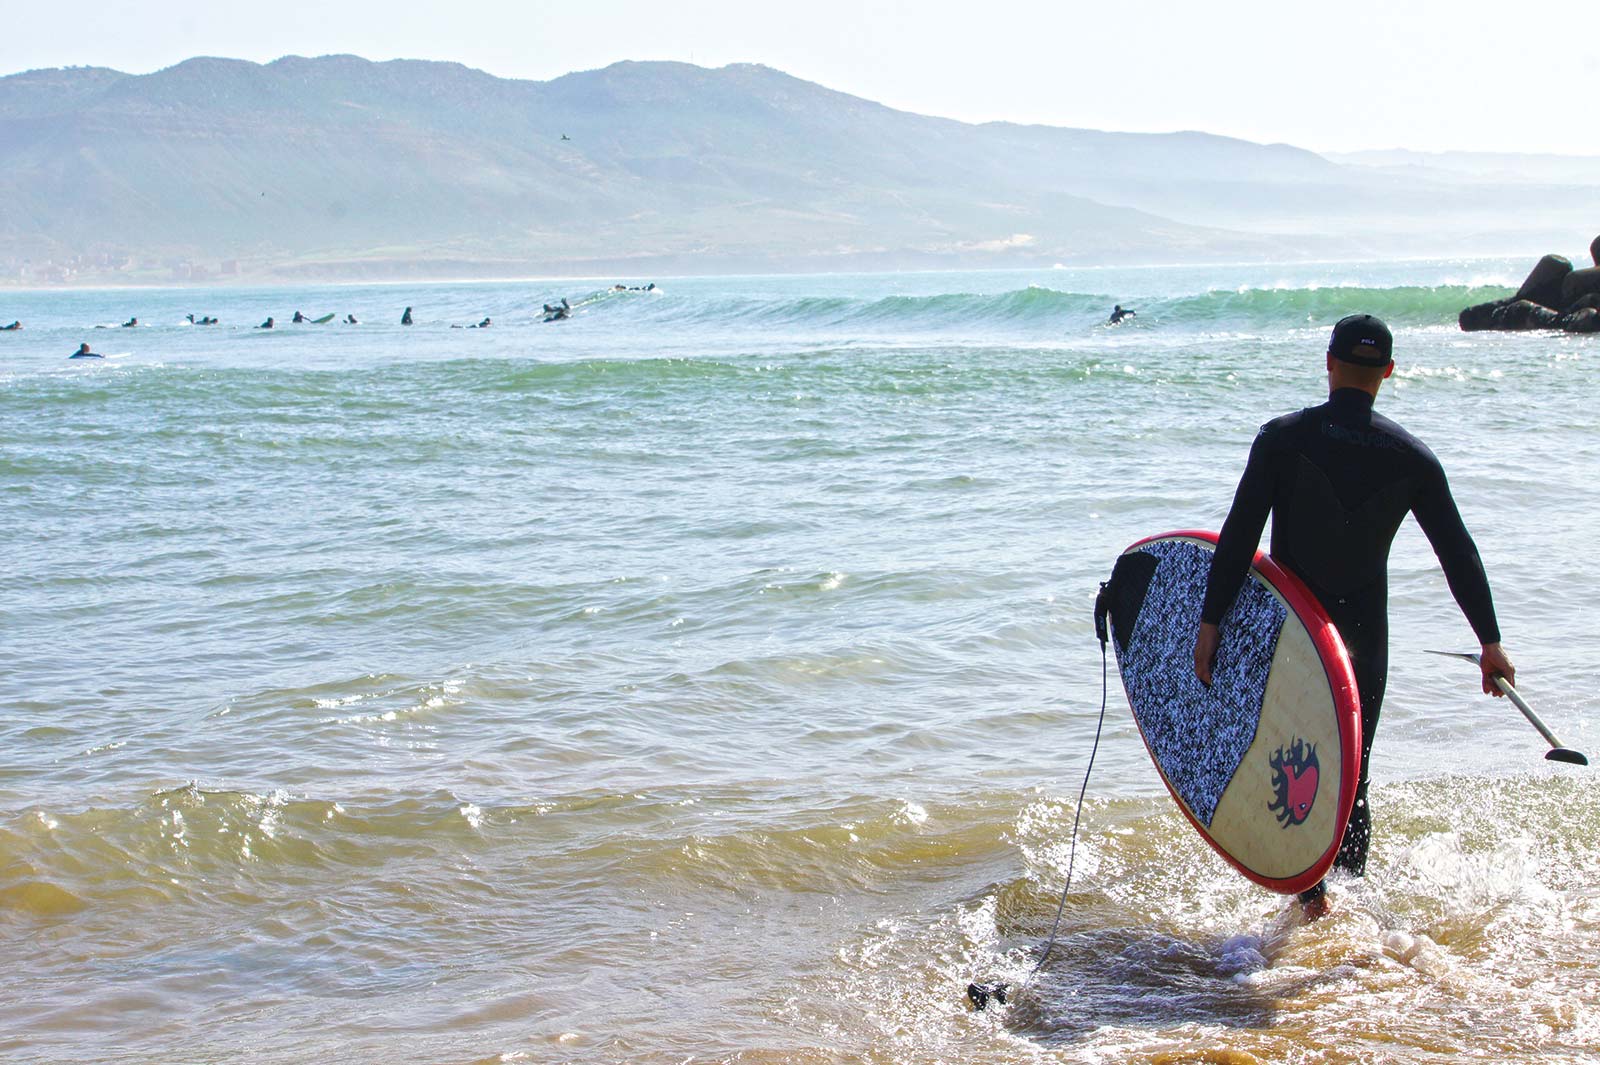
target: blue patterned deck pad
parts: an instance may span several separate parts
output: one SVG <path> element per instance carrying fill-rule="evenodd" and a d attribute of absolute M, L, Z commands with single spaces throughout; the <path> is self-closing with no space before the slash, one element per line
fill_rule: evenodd
<path fill-rule="evenodd" d="M 1147 743 L 1174 790 L 1201 822 L 1209 827 L 1222 794 L 1253 741 L 1278 636 L 1289 611 L 1258 579 L 1247 579 L 1221 626 L 1222 637 L 1209 690 L 1200 684 L 1193 671 L 1194 640 L 1212 557 L 1210 546 L 1189 541 L 1157 541 L 1139 549 L 1157 559 L 1157 566 L 1131 627 L 1127 618 L 1118 619 L 1117 629 L 1132 632 L 1125 646 L 1118 640 L 1116 650 L 1122 681 Z"/>

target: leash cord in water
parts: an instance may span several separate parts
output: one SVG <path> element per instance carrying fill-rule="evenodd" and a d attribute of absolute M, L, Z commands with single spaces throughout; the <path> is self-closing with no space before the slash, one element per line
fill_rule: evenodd
<path fill-rule="evenodd" d="M 1072 867 L 1078 856 L 1078 822 L 1083 819 L 1083 798 L 1090 789 L 1090 776 L 1094 771 L 1094 756 L 1099 754 L 1099 738 L 1102 729 L 1106 728 L 1106 693 L 1107 679 L 1106 644 L 1101 643 L 1101 715 L 1094 725 L 1094 745 L 1090 749 L 1090 763 L 1083 771 L 1083 787 L 1078 788 L 1078 807 L 1072 816 L 1072 843 L 1067 850 L 1067 882 L 1061 885 L 1061 902 L 1056 903 L 1056 917 L 1050 927 L 1050 936 L 1045 941 L 1045 951 L 1022 984 L 1022 990 L 1026 991 L 1029 984 L 1050 959 L 1050 952 L 1056 948 L 1056 932 L 1061 931 L 1061 915 L 1067 911 L 1067 892 L 1072 891 Z"/>
<path fill-rule="evenodd" d="M 1024 993 L 1047 962 L 1053 951 L 1071 884 L 1082 808 L 1102 733 L 1107 704 L 1108 668 L 1106 644 L 1102 639 L 1102 698 L 1095 736 L 1077 801 L 1069 851 L 1069 858 L 1065 881 L 1050 932 L 1047 938 L 1044 952 L 1027 977 L 1018 993 Z"/>
<path fill-rule="evenodd" d="M 1101 646 L 1102 658 L 1102 697 L 1095 735 L 1076 806 L 1070 842 L 1068 863 L 1065 881 L 1050 932 L 1042 955 L 1024 979 L 1018 994 L 1025 993 L 1053 953 L 1071 884 L 1082 809 L 1102 734 L 1107 707 L 1109 634 L 1107 625 L 1111 581 L 1102 584 L 1095 605 L 1095 631 Z M 1004 1005 L 1007 1001 L 1007 985 L 1003 983 L 988 984 L 972 983 L 967 986 L 967 996 L 974 1008 L 980 1011 L 985 1010 L 991 1000 Z"/>

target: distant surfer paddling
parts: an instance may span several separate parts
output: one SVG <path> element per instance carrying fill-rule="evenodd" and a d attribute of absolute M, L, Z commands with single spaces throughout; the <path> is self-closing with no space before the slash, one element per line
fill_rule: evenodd
<path fill-rule="evenodd" d="M 95 353 L 90 350 L 89 344 L 85 343 L 81 343 L 79 349 L 67 358 L 72 359 L 99 359 L 104 357 L 101 354 Z"/>
<path fill-rule="evenodd" d="M 1357 878 L 1364 874 L 1371 831 L 1367 799 L 1369 758 L 1385 690 L 1387 666 L 1387 557 L 1395 534 L 1407 513 L 1414 515 L 1439 559 L 1454 597 L 1481 644 L 1482 688 L 1499 696 L 1495 675 L 1514 683 L 1515 669 L 1502 647 L 1490 587 L 1476 547 L 1457 509 L 1440 462 L 1422 442 L 1372 408 L 1381 384 L 1393 371 L 1391 331 L 1378 319 L 1362 313 L 1341 319 L 1334 328 L 1326 357 L 1329 401 L 1267 422 L 1256 437 L 1214 555 L 1194 647 L 1194 669 L 1201 682 L 1209 685 L 1221 636 L 1219 627 L 1244 581 L 1269 513 L 1273 516 L 1271 558 L 1303 580 L 1328 613 L 1349 652 L 1361 705 L 1362 754 L 1354 808 L 1333 867 Z M 1320 883 L 1298 896 L 1309 918 L 1327 913 L 1326 884 Z"/>
<path fill-rule="evenodd" d="M 1137 312 L 1132 309 L 1125 309 L 1120 304 L 1116 304 L 1108 320 L 1108 324 L 1120 324 L 1125 318 L 1136 316 Z"/>
<path fill-rule="evenodd" d="M 545 315 L 543 322 L 550 322 L 570 318 L 570 304 L 564 297 L 558 305 L 544 304 L 543 308 Z"/>

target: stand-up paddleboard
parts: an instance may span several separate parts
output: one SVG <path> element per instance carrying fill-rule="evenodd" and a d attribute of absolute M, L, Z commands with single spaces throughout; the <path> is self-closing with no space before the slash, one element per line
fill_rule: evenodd
<path fill-rule="evenodd" d="M 1103 595 L 1121 677 L 1135 719 L 1155 765 L 1180 808 L 1207 842 L 1247 878 L 1286 895 L 1310 889 L 1325 876 L 1336 856 L 1352 811 L 1359 770 L 1361 734 L 1358 694 L 1347 652 L 1325 611 L 1299 579 L 1259 552 L 1224 622 L 1210 688 L 1194 675 L 1194 641 L 1217 536 L 1193 531 L 1160 535 L 1135 543 L 1120 556 Z"/>

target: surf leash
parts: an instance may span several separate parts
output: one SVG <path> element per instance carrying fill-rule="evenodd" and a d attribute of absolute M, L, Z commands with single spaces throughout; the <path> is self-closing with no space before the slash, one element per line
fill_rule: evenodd
<path fill-rule="evenodd" d="M 1579 765 L 1589 765 L 1588 758 L 1582 753 L 1563 745 L 1520 695 L 1506 678 L 1497 674 L 1492 678 L 1494 683 L 1513 703 L 1549 744 L 1551 748 L 1545 755 L 1545 759 Z M 1426 653 L 1462 659 L 1481 665 L 1479 654 L 1430 650 Z"/>
<path fill-rule="evenodd" d="M 1109 606 L 1107 587 L 1110 582 L 1103 582 L 1096 599 L 1094 622 L 1102 654 L 1102 696 L 1094 739 L 1076 805 L 1069 847 L 1069 857 L 1065 879 L 1052 925 L 1040 958 L 1024 979 L 1017 993 L 1024 995 L 1053 952 L 1071 885 L 1082 809 L 1102 734 L 1107 706 L 1108 674 L 1108 633 L 1106 620 Z M 1009 985 L 1002 983 L 975 983 L 968 984 L 966 994 L 974 1009 L 984 1011 L 991 1001 L 1003 1005 L 1008 1001 Z"/>

